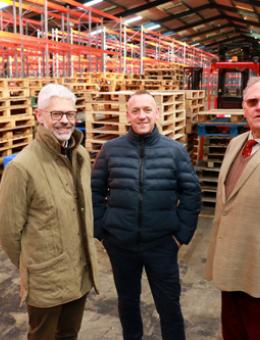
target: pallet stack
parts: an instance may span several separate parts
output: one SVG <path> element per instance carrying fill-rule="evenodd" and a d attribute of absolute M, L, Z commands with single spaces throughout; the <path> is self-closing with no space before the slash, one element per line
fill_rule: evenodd
<path fill-rule="evenodd" d="M 88 98 L 86 106 L 86 147 L 90 153 L 93 160 L 97 153 L 105 142 L 126 133 L 128 128 L 126 112 L 126 104 L 130 96 L 134 92 L 130 91 L 120 91 L 118 92 L 88 93 Z M 170 91 L 159 92 L 151 92 L 160 110 L 160 118 L 158 122 L 158 126 L 162 134 L 176 140 L 184 143 L 186 142 L 185 133 L 185 125 L 186 121 L 185 108 L 185 95 L 184 91 Z"/>
<path fill-rule="evenodd" d="M 1 79 L 0 82 L 0 163 L 3 163 L 3 158 L 18 152 L 31 141 L 33 137 L 34 117 L 32 113 L 31 101 L 29 94 L 28 84 L 26 80 L 16 79 Z"/>
<path fill-rule="evenodd" d="M 160 92 L 162 91 L 150 92 L 154 97 L 158 107 L 160 111 L 160 118 L 158 122 L 158 126 L 161 133 L 166 136 L 184 143 L 186 142 L 185 128 L 186 124 L 185 99 L 185 91 L 168 91 Z"/>
<path fill-rule="evenodd" d="M 184 65 L 174 63 L 168 64 L 163 64 L 157 63 L 159 64 L 149 65 L 151 66 L 146 66 L 144 73 L 144 78 L 148 80 L 154 80 L 160 83 L 161 87 L 165 89 L 166 90 L 176 90 L 181 89 L 183 88 L 184 70 Z"/>
<path fill-rule="evenodd" d="M 186 132 L 188 133 L 192 133 L 194 125 L 198 124 L 198 116 L 199 112 L 201 112 L 205 110 L 205 91 L 203 90 L 188 90 L 186 91 L 185 92 L 185 99 L 186 119 L 187 117 L 186 126 Z"/>
<path fill-rule="evenodd" d="M 221 109 L 200 112 L 198 116 L 198 133 L 199 139 L 198 152 L 197 171 L 200 179 L 202 194 L 202 201 L 204 209 L 209 209 L 209 211 L 213 212 L 215 207 L 217 186 L 219 172 L 226 149 L 229 143 L 230 139 L 242 133 L 248 129 L 247 123 L 243 116 L 243 110 Z"/>
<path fill-rule="evenodd" d="M 95 159 L 97 153 L 105 142 L 126 133 L 127 129 L 126 104 L 131 92 L 89 92 L 87 95 L 86 114 L 86 118 L 85 122 L 86 126 L 86 147 L 90 154 L 92 159 Z"/>

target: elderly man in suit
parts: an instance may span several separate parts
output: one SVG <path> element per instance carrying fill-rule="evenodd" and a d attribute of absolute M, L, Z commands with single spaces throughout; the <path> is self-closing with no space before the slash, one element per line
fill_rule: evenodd
<path fill-rule="evenodd" d="M 216 287 L 222 291 L 222 328 L 224 340 L 255 340 L 260 339 L 260 213 L 260 93 L 260 77 L 255 77 L 250 79 L 244 93 L 243 103 L 244 115 L 251 130 L 234 138 L 228 146 L 220 172 L 218 185 L 216 211 L 213 226 L 213 233 L 209 248 L 208 258 L 206 268 L 206 278 L 213 281 Z"/>

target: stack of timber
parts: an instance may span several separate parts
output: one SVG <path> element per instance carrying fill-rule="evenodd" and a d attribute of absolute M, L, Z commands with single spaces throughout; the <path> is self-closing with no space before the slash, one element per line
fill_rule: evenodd
<path fill-rule="evenodd" d="M 32 113 L 31 100 L 29 96 L 29 90 L 27 81 L 20 79 L 0 79 L 0 163 L 3 164 L 3 158 L 11 155 L 20 151 L 31 141 L 33 137 L 34 117 Z"/>
<path fill-rule="evenodd" d="M 248 130 L 247 122 L 245 120 L 243 116 L 243 110 L 236 109 L 217 109 L 201 112 L 198 114 L 198 127 L 199 145 L 197 166 L 197 170 L 201 184 L 202 196 L 202 202 L 204 208 L 214 209 L 216 200 L 216 192 L 219 172 L 226 149 L 230 141 L 230 139 Z"/>
<path fill-rule="evenodd" d="M 86 147 L 90 153 L 93 160 L 97 153 L 105 142 L 113 138 L 117 137 L 126 133 L 128 128 L 126 112 L 126 104 L 133 91 L 120 91 L 116 92 L 98 92 L 88 93 L 88 98 L 86 106 Z M 157 124 L 161 133 L 166 136 L 184 143 L 186 142 L 185 133 L 186 116 L 185 113 L 185 95 L 184 91 L 157 91 L 151 93 L 154 97 L 160 111 L 160 117 Z"/>

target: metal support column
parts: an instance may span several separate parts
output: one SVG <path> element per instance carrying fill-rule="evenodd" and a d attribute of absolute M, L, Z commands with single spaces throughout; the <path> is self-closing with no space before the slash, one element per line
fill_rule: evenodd
<path fill-rule="evenodd" d="M 23 38 L 23 17 L 22 4 L 22 0 L 19 0 L 19 29 L 21 37 L 21 41 Z M 20 68 L 21 70 L 20 77 L 24 78 L 25 75 L 24 70 L 24 65 L 25 61 L 24 56 L 24 45 L 22 41 L 21 43 L 20 60 Z"/>
<path fill-rule="evenodd" d="M 141 29 L 140 46 L 140 74 L 143 75 L 144 73 L 144 47 L 145 43 L 144 38 L 144 30 L 143 25 L 141 25 Z"/>
<path fill-rule="evenodd" d="M 124 24 L 123 29 L 123 35 L 124 33 L 123 38 L 123 73 L 124 75 L 127 74 L 126 62 L 127 56 L 127 38 L 126 27 Z"/>
<path fill-rule="evenodd" d="M 44 23 L 44 37 L 46 41 L 45 50 L 45 66 L 44 75 L 47 77 L 49 77 L 49 56 L 48 39 L 48 0 L 44 0 L 44 17 L 43 15 Z"/>
<path fill-rule="evenodd" d="M 17 26 L 16 9 L 16 2 L 17 1 L 13 0 L 13 33 L 17 34 Z M 18 49 L 14 48 L 14 70 L 15 68 L 14 73 L 15 77 L 18 77 L 18 61 L 17 50 Z"/>
<path fill-rule="evenodd" d="M 106 50 L 106 27 L 104 26 L 102 27 L 101 38 L 101 45 L 102 50 Z M 106 53 L 102 53 L 102 59 L 101 64 L 103 74 L 104 73 L 106 72 L 106 61 L 107 57 Z"/>

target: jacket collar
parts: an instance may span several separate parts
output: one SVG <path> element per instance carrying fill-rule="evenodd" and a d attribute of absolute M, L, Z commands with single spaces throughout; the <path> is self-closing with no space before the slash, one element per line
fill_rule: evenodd
<path fill-rule="evenodd" d="M 160 135 L 158 128 L 155 126 L 152 132 L 148 134 L 144 135 L 139 135 L 134 132 L 131 127 L 129 128 L 127 136 L 129 141 L 132 143 L 137 144 L 143 143 L 147 145 L 151 145 L 153 144 L 159 139 Z"/>
<path fill-rule="evenodd" d="M 57 139 L 50 130 L 49 130 L 41 125 L 40 124 L 37 128 L 36 139 L 48 149 L 52 152 L 56 154 L 61 154 L 61 145 Z M 72 147 L 70 148 L 75 149 L 81 142 L 83 137 L 81 132 L 79 130 L 75 129 L 74 130 L 72 134 Z"/>

